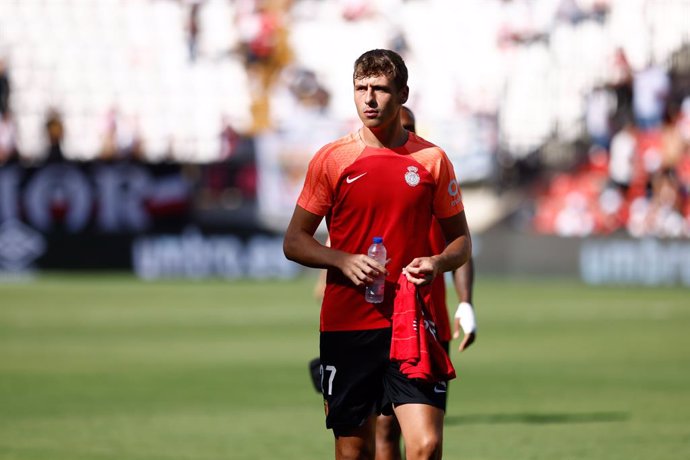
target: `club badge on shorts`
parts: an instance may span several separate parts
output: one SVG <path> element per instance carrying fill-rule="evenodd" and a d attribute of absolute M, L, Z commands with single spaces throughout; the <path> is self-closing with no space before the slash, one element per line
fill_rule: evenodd
<path fill-rule="evenodd" d="M 418 168 L 414 166 L 409 166 L 407 167 L 408 171 L 405 175 L 405 180 L 408 185 L 412 187 L 414 187 L 418 185 L 420 181 L 420 177 L 418 173 L 417 174 Z"/>

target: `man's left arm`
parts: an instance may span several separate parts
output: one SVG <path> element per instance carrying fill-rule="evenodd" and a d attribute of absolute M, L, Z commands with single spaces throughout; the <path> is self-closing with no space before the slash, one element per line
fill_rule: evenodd
<path fill-rule="evenodd" d="M 447 271 L 453 270 L 463 265 L 470 259 L 472 251 L 470 235 L 464 211 L 447 218 L 439 218 L 438 221 L 448 244 L 444 250 L 439 254 L 426 257 L 418 257 L 408 264 L 403 270 L 410 282 L 417 285 L 423 285 L 428 284 L 436 277 Z"/>
<path fill-rule="evenodd" d="M 472 256 L 469 261 L 453 272 L 453 281 L 458 298 L 460 302 L 454 316 L 454 326 L 453 339 L 459 338 L 461 329 L 465 334 L 459 346 L 459 351 L 463 351 L 469 347 L 476 339 L 477 331 L 477 327 L 473 304 L 474 265 Z"/>

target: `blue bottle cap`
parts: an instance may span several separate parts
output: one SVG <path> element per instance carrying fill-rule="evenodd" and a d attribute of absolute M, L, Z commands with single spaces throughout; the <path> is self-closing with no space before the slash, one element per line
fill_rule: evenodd
<path fill-rule="evenodd" d="M 373 238 L 373 243 L 381 243 L 383 242 L 383 238 L 379 236 Z"/>

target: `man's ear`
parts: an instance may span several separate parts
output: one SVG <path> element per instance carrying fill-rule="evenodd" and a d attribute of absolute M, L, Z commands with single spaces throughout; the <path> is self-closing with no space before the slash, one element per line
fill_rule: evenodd
<path fill-rule="evenodd" d="M 409 88 L 410 87 L 406 86 L 399 92 L 400 102 L 401 104 L 405 104 L 407 102 L 409 95 Z"/>

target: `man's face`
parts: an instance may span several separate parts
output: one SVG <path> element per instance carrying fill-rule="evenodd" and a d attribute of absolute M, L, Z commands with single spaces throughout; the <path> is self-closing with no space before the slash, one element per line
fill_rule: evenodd
<path fill-rule="evenodd" d="M 407 87 L 401 90 L 397 89 L 393 81 L 384 75 L 380 75 L 361 78 L 354 81 L 354 98 L 358 113 L 358 115 L 365 126 L 374 129 L 386 126 L 393 121 L 401 106 L 406 101 L 408 91 Z"/>

